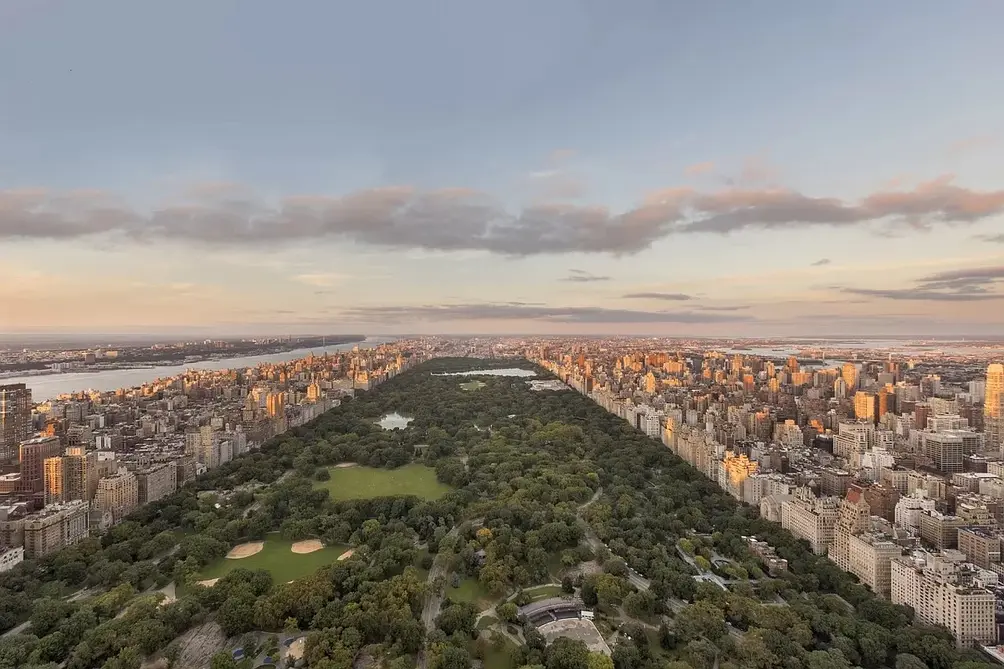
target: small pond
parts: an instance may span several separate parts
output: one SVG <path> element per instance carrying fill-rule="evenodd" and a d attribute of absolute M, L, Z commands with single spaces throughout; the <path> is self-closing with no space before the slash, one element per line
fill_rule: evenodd
<path fill-rule="evenodd" d="M 407 425 L 415 419 L 404 416 L 395 411 L 385 415 L 376 423 L 385 430 L 403 429 L 407 427 Z"/>

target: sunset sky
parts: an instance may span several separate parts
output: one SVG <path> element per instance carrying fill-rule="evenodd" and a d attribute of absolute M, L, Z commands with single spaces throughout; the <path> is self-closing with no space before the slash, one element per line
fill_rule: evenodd
<path fill-rule="evenodd" d="M 376 2 L 5 0 L 0 3 L 0 332 L 48 331 L 119 332 L 610 333 L 778 335 L 839 333 L 1003 334 L 1004 306 L 1004 3 L 998 0 L 850 2 L 607 0 Z"/>

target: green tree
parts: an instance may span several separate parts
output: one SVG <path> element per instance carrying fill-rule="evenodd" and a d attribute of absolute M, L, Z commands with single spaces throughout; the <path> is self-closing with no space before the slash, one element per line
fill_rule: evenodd
<path fill-rule="evenodd" d="M 678 634 L 685 642 L 703 638 L 715 641 L 726 634 L 725 618 L 721 610 L 707 601 L 699 601 L 687 607 L 677 615 L 675 622 Z"/>
<path fill-rule="evenodd" d="M 588 669 L 614 669 L 614 664 L 612 659 L 604 653 L 598 652 L 589 652 L 588 659 Z"/>
<path fill-rule="evenodd" d="M 908 653 L 901 653 L 896 656 L 895 665 L 895 669 L 929 669 L 926 663 L 916 656 Z"/>
<path fill-rule="evenodd" d="M 548 647 L 546 653 L 546 669 L 590 669 L 589 662 L 589 650 L 581 640 L 575 640 L 564 637 L 558 637 Z"/>

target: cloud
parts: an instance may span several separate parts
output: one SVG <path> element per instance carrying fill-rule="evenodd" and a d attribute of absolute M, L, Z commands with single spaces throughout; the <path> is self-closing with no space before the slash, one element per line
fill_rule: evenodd
<path fill-rule="evenodd" d="M 997 235 L 989 234 L 977 235 L 977 239 L 984 241 L 995 243 L 1000 243 L 1004 244 L 1004 233 L 1000 234 L 995 234 Z"/>
<path fill-rule="evenodd" d="M 473 304 L 373 307 L 362 307 L 349 309 L 343 312 L 343 317 L 362 322 L 374 322 L 480 320 L 527 320 L 566 323 L 620 323 L 718 323 L 747 322 L 755 319 L 744 315 L 704 313 L 690 311 L 676 312 L 643 311 L 594 307 L 556 307 L 503 303 L 478 303 Z"/>
<path fill-rule="evenodd" d="M 689 295 L 681 293 L 651 292 L 638 292 L 623 295 L 623 299 L 644 299 L 670 301 L 688 301 L 694 298 Z"/>
<path fill-rule="evenodd" d="M 811 266 L 816 267 L 823 266 L 831 264 L 831 260 L 827 258 L 824 258 L 812 263 L 811 262 Z"/>
<path fill-rule="evenodd" d="M 745 159 L 739 177 L 740 182 L 749 184 L 764 183 L 775 181 L 780 177 L 780 173 L 778 169 L 761 156 L 752 156 Z"/>
<path fill-rule="evenodd" d="M 843 288 L 842 291 L 849 294 L 890 299 L 896 300 L 966 302 L 1004 299 L 1004 295 L 992 294 L 952 293 L 915 289 L 875 289 Z"/>
<path fill-rule="evenodd" d="M 854 203 L 831 197 L 815 197 L 785 188 L 728 188 L 710 193 L 676 187 L 650 193 L 638 206 L 617 214 L 602 206 L 570 203 L 536 202 L 513 213 L 483 192 L 458 188 L 424 191 L 405 186 L 390 186 L 359 191 L 342 196 L 312 195 L 289 196 L 269 205 L 232 186 L 196 188 L 185 199 L 148 212 L 137 211 L 107 193 L 92 191 L 53 192 L 42 189 L 0 191 L 0 239 L 53 239 L 65 241 L 113 235 L 139 243 L 165 240 L 219 247 L 250 248 L 300 242 L 345 242 L 381 248 L 434 251 L 480 251 L 509 256 L 579 253 L 635 254 L 674 234 L 733 233 L 748 230 L 785 230 L 816 226 L 847 227 L 887 220 L 919 228 L 936 224 L 968 224 L 1004 213 L 1004 190 L 978 191 L 955 185 L 949 175 L 906 190 L 879 190 Z"/>
<path fill-rule="evenodd" d="M 294 281 L 302 284 L 319 288 L 326 288 L 331 287 L 345 278 L 342 275 L 334 273 L 306 273 L 289 277 Z"/>
<path fill-rule="evenodd" d="M 715 162 L 707 161 L 688 166 L 685 168 L 684 173 L 689 176 L 697 176 L 711 173 L 715 168 Z"/>
<path fill-rule="evenodd" d="M 1004 300 L 1004 293 L 993 292 L 991 288 L 999 281 L 1004 280 L 1004 266 L 990 266 L 958 269 L 940 272 L 922 277 L 916 281 L 916 287 L 905 289 L 880 289 L 840 288 L 842 292 L 858 295 L 896 300 L 928 301 L 964 302 Z"/>
<path fill-rule="evenodd" d="M 563 279 L 563 281 L 580 283 L 595 282 L 609 281 L 612 277 L 595 275 L 587 271 L 576 269 L 569 269 L 569 275 Z"/>
<path fill-rule="evenodd" d="M 961 139 L 951 143 L 944 149 L 949 156 L 957 156 L 957 155 L 991 147 L 996 143 L 996 139 L 990 135 L 978 135 Z"/>
<path fill-rule="evenodd" d="M 699 305 L 694 307 L 702 311 L 732 312 L 746 310 L 750 308 L 750 305 L 741 305 L 719 306 L 711 306 Z"/>

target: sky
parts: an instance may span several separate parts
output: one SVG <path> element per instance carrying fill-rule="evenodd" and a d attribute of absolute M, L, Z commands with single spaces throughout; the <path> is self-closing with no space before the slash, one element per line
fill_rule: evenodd
<path fill-rule="evenodd" d="M 1000 335 L 1004 326 L 1004 6 L 999 0 L 863 2 L 605 0 L 380 2 L 229 0 L 138 3 L 133 0 L 1 0 L 0 5 L 0 332 L 413 333 L 505 333 L 772 336 L 841 334 Z"/>

